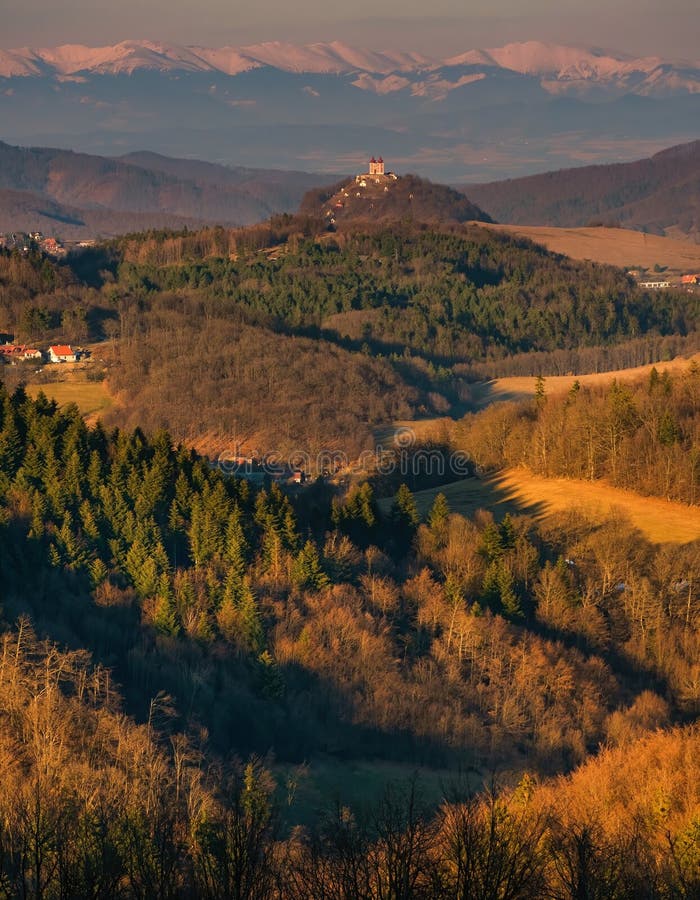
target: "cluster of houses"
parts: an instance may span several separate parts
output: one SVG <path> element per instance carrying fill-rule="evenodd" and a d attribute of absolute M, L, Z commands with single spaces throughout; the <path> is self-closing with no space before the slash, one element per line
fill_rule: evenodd
<path fill-rule="evenodd" d="M 66 344 L 60 344 L 52 345 L 45 351 L 23 344 L 8 343 L 0 344 L 0 361 L 7 363 L 23 362 L 28 361 L 55 363 L 73 363 L 89 356 L 89 352 L 80 348 L 74 348 Z"/>
<path fill-rule="evenodd" d="M 17 251 L 21 253 L 26 254 L 33 250 L 37 249 L 46 256 L 50 256 L 58 259 L 66 256 L 68 252 L 67 248 L 54 237 L 45 237 L 42 232 L 37 231 L 28 233 L 18 232 L 0 234 L 0 248 Z"/>
<path fill-rule="evenodd" d="M 672 278 L 668 277 L 664 278 L 659 277 L 655 278 L 645 278 L 637 281 L 638 286 L 642 288 L 654 290 L 660 290 L 672 288 L 682 288 L 691 290 L 700 285 L 700 273 L 690 273 Z"/>
<path fill-rule="evenodd" d="M 78 251 L 95 245 L 95 240 L 85 240 L 74 242 L 62 242 L 54 237 L 48 237 L 38 230 L 33 232 L 18 232 L 0 233 L 0 249 L 15 251 L 26 254 L 33 250 L 37 250 L 47 256 L 57 259 L 63 259 L 70 251 Z"/>

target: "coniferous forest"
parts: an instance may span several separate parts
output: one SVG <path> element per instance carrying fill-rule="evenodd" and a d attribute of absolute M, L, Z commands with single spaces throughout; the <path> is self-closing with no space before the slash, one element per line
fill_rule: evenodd
<path fill-rule="evenodd" d="M 27 336 L 102 341 L 115 351 L 109 385 L 122 399 L 105 420 L 88 426 L 76 407 L 29 395 L 12 368 L 0 393 L 0 717 L 0 896 L 48 898 L 447 898 L 695 898 L 700 896 L 700 545 L 651 543 L 623 517 L 457 515 L 439 492 L 423 517 L 407 484 L 368 476 L 343 487 L 322 477 L 298 492 L 229 475 L 190 447 L 200 430 L 223 434 L 232 425 L 290 445 L 365 447 L 375 426 L 424 412 L 445 413 L 466 407 L 477 368 L 533 351 L 539 360 L 582 348 L 605 359 L 651 353 L 664 340 L 695 350 L 697 294 L 644 295 L 619 271 L 556 258 L 534 245 L 467 227 L 438 230 L 415 226 L 323 232 L 309 219 L 283 219 L 249 230 L 131 236 L 61 266 L 30 256 L 0 255 L 0 300 L 9 329 Z M 696 505 L 700 376 L 694 367 L 672 378 L 660 366 L 647 381 L 549 397 L 545 377 L 533 401 L 501 404 L 461 417 L 445 439 L 481 470 L 523 463 L 543 474 L 598 479 Z M 353 803 L 324 790 L 311 801 L 306 790 L 321 759 L 348 769 L 359 760 L 403 774 Z M 443 772 L 437 794 L 424 773 Z"/>

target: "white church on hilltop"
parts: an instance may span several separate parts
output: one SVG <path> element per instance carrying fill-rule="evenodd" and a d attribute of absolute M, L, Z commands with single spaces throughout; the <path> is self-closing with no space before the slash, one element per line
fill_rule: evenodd
<path fill-rule="evenodd" d="M 385 183 L 389 180 L 397 181 L 398 176 L 391 172 L 385 171 L 385 163 L 381 155 L 378 159 L 372 156 L 369 162 L 368 172 L 356 176 L 355 181 L 360 187 L 365 187 L 370 179 L 377 184 Z"/>

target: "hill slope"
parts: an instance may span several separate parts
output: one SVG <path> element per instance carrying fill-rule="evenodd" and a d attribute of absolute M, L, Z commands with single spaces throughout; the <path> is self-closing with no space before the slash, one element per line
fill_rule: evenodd
<path fill-rule="evenodd" d="M 381 222 L 408 219 L 425 222 L 455 222 L 478 221 L 490 223 L 493 219 L 461 193 L 445 185 L 436 184 L 413 175 L 397 176 L 391 174 L 386 176 L 357 176 L 330 187 L 313 190 L 307 193 L 303 199 L 300 209 L 301 213 L 318 214 L 334 224 L 368 220 Z"/>
<path fill-rule="evenodd" d="M 700 140 L 679 145 L 635 162 L 565 169 L 517 179 L 464 186 L 469 196 L 498 220 L 518 224 L 569 226 L 583 226 L 594 220 L 657 233 L 697 235 L 700 231 Z"/>
<path fill-rule="evenodd" d="M 316 182 L 316 177 L 305 173 L 229 168 L 193 160 L 171 159 L 150 153 L 134 154 L 121 160 L 46 148 L 21 148 L 0 142 L 0 230 L 42 230 L 68 237 L 101 233 L 114 234 L 146 227 L 169 227 L 208 222 L 229 225 L 249 224 L 267 218 L 271 213 L 294 210 L 305 190 Z"/>
<path fill-rule="evenodd" d="M 587 260 L 628 269 L 641 268 L 652 271 L 655 265 L 663 267 L 665 277 L 673 272 L 700 272 L 700 244 L 692 242 L 685 237 L 667 237 L 623 228 L 593 227 L 567 227 L 523 225 L 508 225 L 491 224 L 490 229 L 511 233 L 543 245 L 551 252 L 565 255 L 574 259 Z"/>

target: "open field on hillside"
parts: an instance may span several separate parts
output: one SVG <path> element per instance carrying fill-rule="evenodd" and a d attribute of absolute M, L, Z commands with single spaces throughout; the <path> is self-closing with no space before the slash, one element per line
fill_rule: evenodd
<path fill-rule="evenodd" d="M 588 260 L 623 267 L 640 267 L 651 269 L 656 265 L 677 271 L 700 271 L 700 244 L 626 229 L 597 227 L 583 228 L 562 228 L 546 226 L 487 225 L 476 223 L 485 227 L 518 235 L 542 244 L 550 251 L 563 254 L 579 260 Z"/>
<path fill-rule="evenodd" d="M 654 543 L 685 543 L 700 538 L 700 508 L 665 501 L 658 498 L 641 496 L 632 492 L 615 488 L 601 481 L 592 482 L 560 478 L 543 478 L 521 468 L 505 470 L 488 479 L 467 479 L 440 487 L 418 492 L 414 495 L 419 511 L 423 515 L 428 511 L 438 493 L 444 493 L 453 512 L 470 515 L 480 508 L 489 508 L 500 518 L 508 512 L 533 515 L 537 518 L 544 518 L 553 514 L 578 510 L 587 517 L 598 519 L 609 514 L 622 513 Z M 384 500 L 380 502 L 388 509 L 392 500 Z"/>
<path fill-rule="evenodd" d="M 603 386 L 611 384 L 613 380 L 621 381 L 633 381 L 648 377 L 654 366 L 660 374 L 664 372 L 685 372 L 693 361 L 700 365 L 700 353 L 688 358 L 678 357 L 673 360 L 631 368 L 605 372 L 580 375 L 545 376 L 545 392 L 550 395 L 560 395 L 568 392 L 577 380 L 581 386 Z M 536 380 L 534 376 L 509 376 L 471 385 L 473 403 L 479 409 L 495 401 L 504 400 L 523 400 L 534 396 Z"/>
<path fill-rule="evenodd" d="M 98 381 L 88 380 L 90 365 L 79 363 L 74 365 L 68 364 L 44 368 L 40 378 L 30 380 L 26 386 L 27 393 L 34 399 L 41 391 L 50 399 L 55 400 L 61 407 L 74 402 L 88 422 L 93 422 L 112 405 L 113 401 L 108 389 L 106 380 Z"/>
<path fill-rule="evenodd" d="M 61 381 L 42 384 L 27 384 L 27 392 L 33 399 L 42 391 L 48 398 L 56 401 L 61 407 L 74 402 L 86 418 L 95 419 L 110 406 L 112 402 L 104 382 L 70 381 Z"/>

